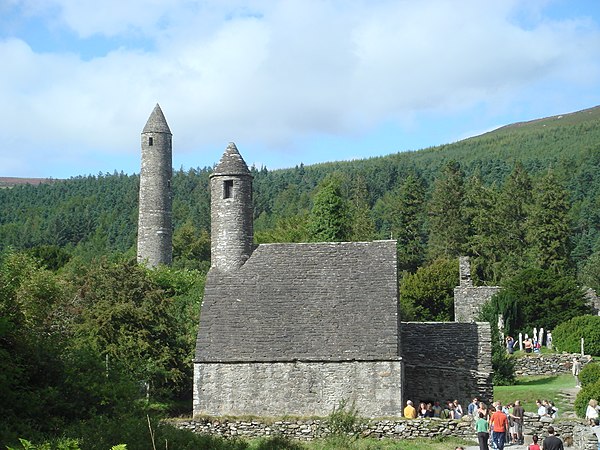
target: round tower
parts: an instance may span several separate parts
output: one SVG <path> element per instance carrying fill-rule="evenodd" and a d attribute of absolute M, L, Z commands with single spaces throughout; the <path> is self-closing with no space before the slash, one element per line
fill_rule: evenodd
<path fill-rule="evenodd" d="M 169 265 L 172 261 L 172 189 L 171 185 L 172 175 L 172 135 L 160 106 L 157 104 L 151 114 L 141 134 L 142 159 L 140 177 L 137 257 L 138 262 L 143 262 L 152 267 L 162 264 Z"/>
<path fill-rule="evenodd" d="M 245 162 L 239 153 L 234 143 L 230 142 L 221 159 L 210 176 L 211 202 L 211 267 L 226 271 L 232 271 L 241 267 L 251 255 L 253 248 L 253 216 L 252 193 L 252 176 Z"/>

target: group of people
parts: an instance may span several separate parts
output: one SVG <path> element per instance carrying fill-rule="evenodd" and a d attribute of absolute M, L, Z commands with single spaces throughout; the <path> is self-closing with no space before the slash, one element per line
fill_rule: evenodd
<path fill-rule="evenodd" d="M 425 418 L 429 417 L 433 418 L 450 419 L 461 419 L 464 415 L 462 407 L 456 399 L 455 400 L 446 402 L 443 406 L 437 401 L 433 403 L 429 402 L 430 403 L 421 402 L 417 408 L 415 408 L 412 401 L 408 400 L 403 412 L 404 417 L 411 418 Z"/>
<path fill-rule="evenodd" d="M 475 423 L 480 450 L 489 450 L 491 444 L 496 450 L 503 450 L 506 443 L 521 444 L 524 442 L 523 434 L 524 410 L 519 400 L 511 404 L 504 406 L 498 401 L 488 408 L 483 402 L 478 402 L 475 397 L 469 407 L 470 409 L 473 404 Z"/>

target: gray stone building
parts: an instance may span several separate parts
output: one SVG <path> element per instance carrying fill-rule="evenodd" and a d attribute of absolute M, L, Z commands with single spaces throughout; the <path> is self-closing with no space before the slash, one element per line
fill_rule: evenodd
<path fill-rule="evenodd" d="M 137 261 L 152 267 L 162 264 L 169 265 L 172 261 L 172 189 L 171 185 L 172 173 L 172 134 L 160 106 L 157 104 L 151 114 L 141 134 L 141 147 L 142 151 L 139 196 L 138 238 L 137 245 Z"/>
<path fill-rule="evenodd" d="M 456 322 L 474 322 L 476 321 L 482 306 L 502 289 L 498 286 L 473 286 L 471 275 L 470 260 L 468 256 L 459 257 L 459 286 L 454 288 L 454 309 Z"/>
<path fill-rule="evenodd" d="M 401 323 L 399 316 L 395 241 L 277 244 L 253 245 L 252 216 L 252 176 L 234 144 L 230 144 L 211 176 L 211 267 L 206 282 L 194 363 L 194 415 L 325 416 L 343 399 L 355 402 L 361 415 L 373 417 L 400 416 L 405 401 L 460 399 L 465 405 L 473 395 L 491 399 L 491 353 L 489 325 L 484 323 Z"/>

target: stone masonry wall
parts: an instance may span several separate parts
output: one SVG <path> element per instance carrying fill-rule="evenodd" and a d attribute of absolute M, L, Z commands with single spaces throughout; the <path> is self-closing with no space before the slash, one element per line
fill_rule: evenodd
<path fill-rule="evenodd" d="M 477 320 L 482 305 L 487 302 L 490 298 L 501 290 L 501 288 L 496 286 L 459 286 L 454 288 L 454 305 L 455 321 L 460 322 L 473 322 Z"/>
<path fill-rule="evenodd" d="M 582 356 L 579 354 L 566 353 L 556 354 L 536 354 L 534 353 L 514 358 L 515 364 L 515 374 L 519 376 L 544 375 L 554 375 L 566 373 L 571 373 L 572 362 L 574 357 L 578 357 L 583 367 L 593 359 L 588 355 Z"/>
<path fill-rule="evenodd" d="M 463 405 L 467 405 L 475 395 L 488 403 L 493 394 L 491 352 L 491 330 L 488 323 L 462 323 L 448 322 L 442 323 L 424 322 L 402 322 L 401 327 L 402 354 L 404 362 L 404 397 L 414 402 L 427 401 L 444 401 L 458 399 Z"/>
<path fill-rule="evenodd" d="M 221 416 L 225 415 L 283 416 L 291 414 L 305 416 L 327 416 L 344 398 L 354 403 L 363 416 L 399 417 L 402 410 L 402 366 L 400 361 L 352 361 L 348 362 L 205 363 L 196 363 L 194 367 L 194 411 L 196 415 Z"/>
<path fill-rule="evenodd" d="M 325 419 L 295 420 L 279 420 L 268 423 L 260 420 L 244 420 L 204 418 L 195 420 L 172 421 L 171 425 L 197 433 L 218 435 L 224 437 L 241 437 L 250 438 L 280 435 L 295 439 L 307 441 L 326 437 L 329 433 Z M 440 436 L 461 438 L 476 441 L 476 435 L 471 417 L 466 416 L 463 420 L 421 419 L 373 420 L 363 423 L 361 436 L 382 439 L 404 439 L 431 438 Z M 531 435 L 536 434 L 542 439 L 547 435 L 547 427 L 552 424 L 557 434 L 563 441 L 566 447 L 570 447 L 574 450 L 597 450 L 597 439 L 590 429 L 578 419 L 556 420 L 549 418 L 543 418 L 533 413 L 525 413 L 524 428 L 525 444 L 532 443 Z"/>

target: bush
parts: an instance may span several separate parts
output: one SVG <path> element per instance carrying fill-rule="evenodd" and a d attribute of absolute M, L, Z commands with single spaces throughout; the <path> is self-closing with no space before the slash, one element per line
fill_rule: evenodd
<path fill-rule="evenodd" d="M 598 381 L 600 381 L 600 363 L 592 363 L 585 366 L 581 371 L 579 377 L 581 383 L 583 387 L 593 384 Z"/>
<path fill-rule="evenodd" d="M 575 411 L 579 417 L 585 417 L 586 409 L 590 399 L 600 399 L 600 379 L 595 382 L 582 387 L 577 396 L 575 402 Z"/>
<path fill-rule="evenodd" d="M 495 305 L 491 302 L 488 302 L 483 305 L 479 316 L 479 320 L 489 322 L 491 328 L 492 354 L 493 384 L 497 386 L 512 385 L 515 383 L 515 372 L 514 374 L 515 363 L 514 356 L 508 355 L 501 339 L 497 324 L 497 314 Z"/>
<path fill-rule="evenodd" d="M 585 315 L 573 318 L 557 326 L 552 332 L 553 342 L 557 350 L 567 352 L 578 353 L 580 350 L 580 341 L 583 336 L 584 340 L 584 347 L 585 353 L 595 356 L 600 356 L 600 316 Z"/>
<path fill-rule="evenodd" d="M 361 428 L 362 422 L 358 415 L 358 411 L 354 403 L 348 406 L 348 400 L 345 399 L 340 400 L 337 408 L 335 407 L 326 420 L 327 427 L 332 435 L 348 435 L 357 436 L 359 433 Z"/>

